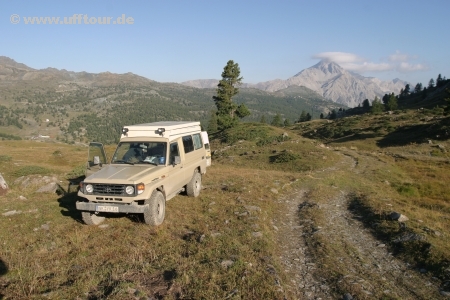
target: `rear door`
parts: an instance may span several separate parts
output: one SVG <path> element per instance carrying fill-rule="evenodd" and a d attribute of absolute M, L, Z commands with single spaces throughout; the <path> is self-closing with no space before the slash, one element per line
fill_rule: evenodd
<path fill-rule="evenodd" d="M 207 166 L 211 166 L 211 152 L 209 140 L 208 135 L 206 131 L 202 131 L 201 134 L 201 135 L 205 149 L 206 153 L 206 164 Z"/>
<path fill-rule="evenodd" d="M 182 139 L 178 139 L 178 140 L 171 142 L 169 148 L 169 158 L 167 168 L 169 168 L 168 177 L 169 177 L 165 184 L 164 184 L 166 192 L 166 196 L 173 195 L 171 194 L 178 192 L 185 185 L 184 180 L 185 182 L 183 164 L 183 159 L 181 155 L 179 143 Z M 180 157 L 181 159 L 181 163 L 175 164 L 175 157 Z"/>
<path fill-rule="evenodd" d="M 192 135 L 186 135 L 182 137 L 185 160 L 184 164 L 186 180 L 186 183 L 189 182 L 192 177 L 194 173 L 194 169 L 199 166 L 201 159 L 201 157 L 199 160 L 199 151 L 195 149 L 194 140 Z"/>
<path fill-rule="evenodd" d="M 107 158 L 105 153 L 104 148 L 102 143 L 92 142 L 89 144 L 88 155 L 88 160 L 86 165 L 85 176 L 87 177 L 96 172 L 100 170 L 103 166 L 103 165 L 107 164 Z"/>

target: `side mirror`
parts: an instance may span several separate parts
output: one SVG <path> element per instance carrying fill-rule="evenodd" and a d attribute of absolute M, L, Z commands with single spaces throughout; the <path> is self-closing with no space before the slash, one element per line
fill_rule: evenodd
<path fill-rule="evenodd" d="M 179 156 L 175 156 L 174 158 L 173 165 L 176 165 L 181 163 L 181 157 Z"/>

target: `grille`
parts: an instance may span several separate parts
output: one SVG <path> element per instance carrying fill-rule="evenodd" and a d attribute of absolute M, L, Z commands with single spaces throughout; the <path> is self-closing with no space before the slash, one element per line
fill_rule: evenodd
<path fill-rule="evenodd" d="M 125 185 L 121 185 L 103 184 L 94 184 L 94 189 L 93 194 L 100 195 L 125 195 L 126 197 L 125 189 Z"/>

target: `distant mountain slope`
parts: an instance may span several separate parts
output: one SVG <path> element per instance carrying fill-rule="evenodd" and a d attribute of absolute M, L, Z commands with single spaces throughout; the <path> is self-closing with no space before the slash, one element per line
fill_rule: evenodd
<path fill-rule="evenodd" d="M 183 82 L 180 84 L 197 88 L 216 88 L 219 82 L 219 80 L 213 79 L 199 79 L 197 80 L 192 80 Z"/>
<path fill-rule="evenodd" d="M 70 82 L 87 85 L 94 85 L 99 86 L 104 85 L 124 83 L 133 84 L 145 84 L 152 81 L 144 77 L 132 73 L 120 74 L 116 74 L 108 72 L 96 73 L 78 72 L 68 71 L 64 69 L 60 70 L 54 68 L 36 69 L 31 68 L 22 63 L 18 63 L 12 59 L 4 56 L 0 56 L 0 81 L 6 82 L 15 81 L 35 81 L 48 82 L 54 80 L 60 83 L 65 82 Z"/>
<path fill-rule="evenodd" d="M 167 120 L 199 120 L 205 126 L 216 107 L 212 98 L 216 93 L 215 88 L 197 88 L 175 83 L 160 83 L 131 73 L 117 74 L 107 72 L 99 73 L 75 72 L 50 68 L 37 70 L 5 57 L 0 57 L 0 122 L 0 134 L 4 133 L 24 137 L 44 135 L 67 142 L 83 142 L 94 140 L 112 144 L 120 135 L 121 126 Z M 233 100 L 237 103 L 244 103 L 252 113 L 243 121 L 260 121 L 263 116 L 269 123 L 276 114 L 280 114 L 283 119 L 288 119 L 292 123 L 298 119 L 303 110 L 311 113 L 317 119 L 320 113 L 326 114 L 331 110 L 342 106 L 326 100 L 318 94 L 303 87 L 294 87 L 273 93 L 253 88 L 242 87 L 239 93 Z"/>
<path fill-rule="evenodd" d="M 334 62 L 320 61 L 319 63 L 309 68 L 303 70 L 292 77 L 285 80 L 278 79 L 254 84 L 243 84 L 243 87 L 252 87 L 263 90 L 273 92 L 285 89 L 292 86 L 303 86 L 316 92 L 328 100 L 345 105 L 345 106 L 354 107 L 361 103 L 365 99 L 373 100 L 377 95 L 380 99 L 384 94 L 393 92 L 397 95 L 403 87 L 408 83 L 397 78 L 391 81 L 385 81 L 375 78 L 365 77 L 355 73 L 347 71 Z M 213 84 L 217 85 L 218 80 L 192 80 L 181 84 L 199 87 L 212 87 Z"/>

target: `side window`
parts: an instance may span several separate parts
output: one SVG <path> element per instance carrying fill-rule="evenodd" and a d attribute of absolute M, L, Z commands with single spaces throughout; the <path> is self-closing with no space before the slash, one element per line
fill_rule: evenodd
<path fill-rule="evenodd" d="M 175 159 L 175 156 L 179 156 L 179 152 L 178 143 L 175 142 L 170 144 L 170 156 L 169 160 L 170 164 L 173 164 Z"/>
<path fill-rule="evenodd" d="M 192 136 L 188 135 L 189 136 L 183 136 L 182 138 L 184 149 L 186 154 L 190 152 L 194 151 L 194 146 Z"/>
<path fill-rule="evenodd" d="M 193 137 L 194 146 L 195 150 L 202 148 L 203 145 L 202 140 L 200 134 L 194 134 Z"/>

